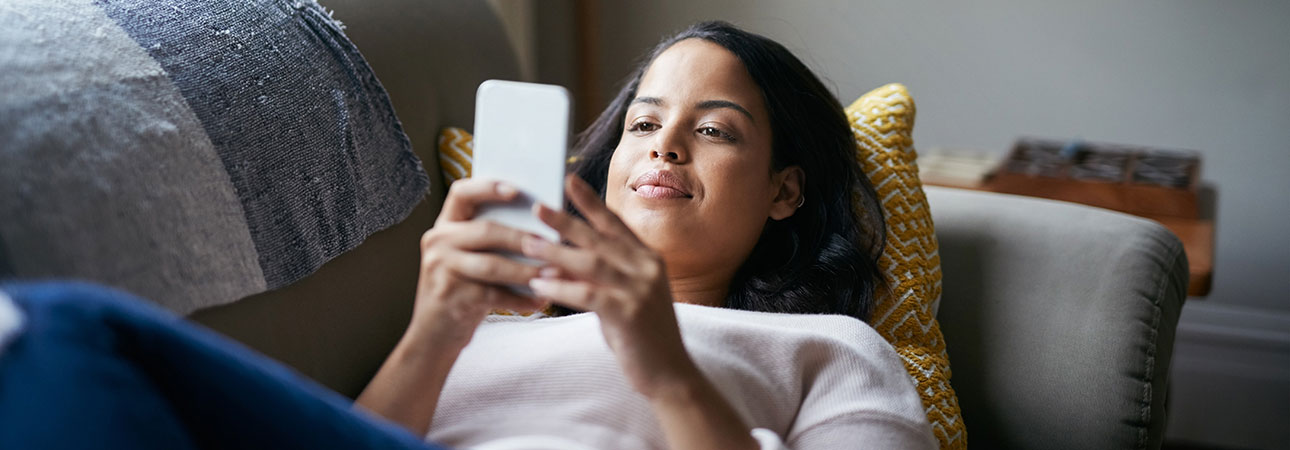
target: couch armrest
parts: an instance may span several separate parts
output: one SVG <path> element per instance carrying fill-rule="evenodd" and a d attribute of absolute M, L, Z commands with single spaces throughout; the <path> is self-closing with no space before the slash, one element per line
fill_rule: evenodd
<path fill-rule="evenodd" d="M 1170 231 L 1152 221 L 1093 207 L 1007 195 L 930 187 L 926 190 L 937 231 L 944 277 L 944 294 L 938 314 L 952 363 L 954 384 L 973 448 L 1158 448 L 1163 440 L 1168 376 L 1175 330 L 1187 288 L 1188 267 L 1181 243 Z"/>

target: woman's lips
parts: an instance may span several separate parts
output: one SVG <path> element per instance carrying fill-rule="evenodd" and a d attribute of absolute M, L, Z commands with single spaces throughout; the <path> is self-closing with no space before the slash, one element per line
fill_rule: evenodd
<path fill-rule="evenodd" d="M 659 199 L 692 198 L 690 189 L 683 179 L 670 171 L 662 170 L 650 170 L 638 177 L 631 187 L 637 194 L 645 198 Z"/>
<path fill-rule="evenodd" d="M 639 195 L 646 198 L 657 199 L 689 198 L 688 196 L 678 190 L 669 187 L 653 185 L 641 185 L 635 190 Z"/>

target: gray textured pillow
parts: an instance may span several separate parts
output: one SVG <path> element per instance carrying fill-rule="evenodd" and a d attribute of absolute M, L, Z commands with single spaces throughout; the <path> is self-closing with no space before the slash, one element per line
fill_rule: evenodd
<path fill-rule="evenodd" d="M 424 196 L 429 183 L 393 111 L 387 95 L 338 22 L 313 1 L 243 0 L 178 1 L 174 0 L 6 0 L 0 11 L 0 166 L 0 277 L 34 278 L 67 277 L 87 279 L 129 290 L 183 313 L 290 284 L 363 241 L 370 234 L 401 221 Z"/>

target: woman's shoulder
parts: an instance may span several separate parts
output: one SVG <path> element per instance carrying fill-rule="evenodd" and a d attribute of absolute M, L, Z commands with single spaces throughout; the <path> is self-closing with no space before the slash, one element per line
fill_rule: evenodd
<path fill-rule="evenodd" d="M 827 346 L 846 353 L 882 354 L 890 352 L 895 357 L 894 348 L 866 323 L 853 317 L 834 314 L 800 314 L 748 311 L 680 303 L 675 303 L 677 321 L 686 336 L 705 340 L 736 341 L 750 345 L 760 345 L 777 348 L 811 346 Z M 546 316 L 539 314 L 527 316 L 511 315 L 489 315 L 480 330 L 489 333 L 530 333 L 540 330 L 557 331 L 566 333 L 585 328 L 588 332 L 598 329 L 598 319 L 594 313 L 580 313 L 564 316 Z"/>
<path fill-rule="evenodd" d="M 869 325 L 855 317 L 833 314 L 798 314 L 749 311 L 677 303 L 676 307 L 677 317 L 683 328 L 712 330 L 717 329 L 729 332 L 745 332 L 773 338 L 778 342 L 793 341 L 815 341 L 830 342 L 851 347 L 864 347 L 888 350 L 892 347 Z"/>
<path fill-rule="evenodd" d="M 715 351 L 741 354 L 742 360 L 775 380 L 791 380 L 793 397 L 800 400 L 792 426 L 786 432 L 785 441 L 791 443 L 808 441 L 841 443 L 854 441 L 855 436 L 880 436 L 908 443 L 932 442 L 930 429 L 915 387 L 895 349 L 867 324 L 853 317 L 838 315 L 769 313 L 685 305 L 676 307 L 684 338 L 689 331 L 712 331 L 705 343 L 696 343 L 698 347 L 712 346 Z"/>

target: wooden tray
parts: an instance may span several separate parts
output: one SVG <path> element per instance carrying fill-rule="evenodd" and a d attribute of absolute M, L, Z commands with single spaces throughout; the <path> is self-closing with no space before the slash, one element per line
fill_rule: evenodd
<path fill-rule="evenodd" d="M 1077 202 L 1138 215 L 1163 216 L 1193 219 L 1200 217 L 1196 192 L 1200 176 L 1200 157 L 1195 152 L 1076 141 L 1067 142 L 1035 138 L 1023 138 L 1018 140 L 1008 155 L 985 181 L 983 188 L 991 191 Z"/>

